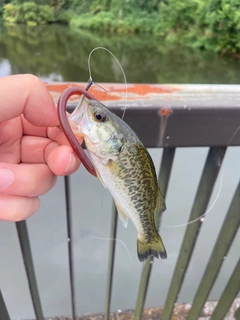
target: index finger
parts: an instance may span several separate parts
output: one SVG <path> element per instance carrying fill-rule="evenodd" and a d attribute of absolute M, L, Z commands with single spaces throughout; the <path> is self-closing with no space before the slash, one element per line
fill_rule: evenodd
<path fill-rule="evenodd" d="M 28 74 L 23 75 L 14 75 L 2 78 L 0 78 L 0 122 L 8 120 L 24 114 L 24 116 L 31 124 L 38 126 L 55 126 L 59 124 L 56 108 L 52 98 L 45 86 L 38 77 Z"/>

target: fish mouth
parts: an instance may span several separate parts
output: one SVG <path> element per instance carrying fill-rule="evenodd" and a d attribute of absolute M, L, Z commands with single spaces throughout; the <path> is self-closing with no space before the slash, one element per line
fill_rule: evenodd
<path fill-rule="evenodd" d="M 87 105 L 85 101 L 85 95 L 81 95 L 80 99 L 77 106 L 70 115 L 68 119 L 70 122 L 78 124 L 80 122 L 87 107 Z"/>
<path fill-rule="evenodd" d="M 74 133 L 75 134 L 79 136 L 82 135 L 80 128 L 80 123 L 86 110 L 88 105 L 85 100 L 85 95 L 81 95 L 80 99 L 77 106 L 70 115 L 68 119 L 69 125 L 70 125 L 72 130 Z"/>

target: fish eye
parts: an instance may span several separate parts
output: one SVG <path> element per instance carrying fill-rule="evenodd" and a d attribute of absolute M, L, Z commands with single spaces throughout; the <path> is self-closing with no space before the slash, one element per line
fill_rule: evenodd
<path fill-rule="evenodd" d="M 95 111 L 94 114 L 95 121 L 96 120 L 99 122 L 104 122 L 106 120 L 106 116 L 105 115 L 100 113 L 99 111 Z"/>

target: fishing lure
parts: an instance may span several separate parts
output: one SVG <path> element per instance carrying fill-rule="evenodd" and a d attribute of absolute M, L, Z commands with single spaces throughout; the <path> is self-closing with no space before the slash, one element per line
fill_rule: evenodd
<path fill-rule="evenodd" d="M 96 174 L 95 169 L 88 157 L 86 155 L 83 149 L 79 143 L 72 130 L 69 124 L 68 120 L 66 116 L 66 108 L 68 99 L 73 95 L 83 95 L 92 100 L 96 100 L 94 96 L 93 96 L 87 91 L 90 87 L 92 84 L 92 82 L 89 82 L 88 86 L 84 89 L 79 87 L 71 87 L 66 89 L 61 95 L 58 101 L 58 108 L 57 106 L 58 115 L 62 130 L 63 130 L 65 135 L 73 149 L 85 167 L 92 175 L 96 177 Z"/>

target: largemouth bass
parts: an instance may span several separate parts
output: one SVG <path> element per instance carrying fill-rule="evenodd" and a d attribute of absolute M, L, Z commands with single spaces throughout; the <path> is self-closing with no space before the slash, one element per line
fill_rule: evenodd
<path fill-rule="evenodd" d="M 137 247 L 138 257 L 140 261 L 144 261 L 148 256 L 152 255 L 156 257 L 167 258 L 167 253 L 161 238 L 157 231 L 154 219 L 154 215 L 158 212 L 162 212 L 166 209 L 164 200 L 158 185 L 154 164 L 147 150 L 130 127 L 121 119 L 107 109 L 104 105 L 97 101 L 89 100 L 84 96 L 80 104 L 69 117 L 69 123 L 75 135 L 83 137 L 89 154 L 98 176 L 104 187 L 108 189 L 113 197 L 121 220 L 124 226 L 127 227 L 129 216 L 137 230 Z"/>

